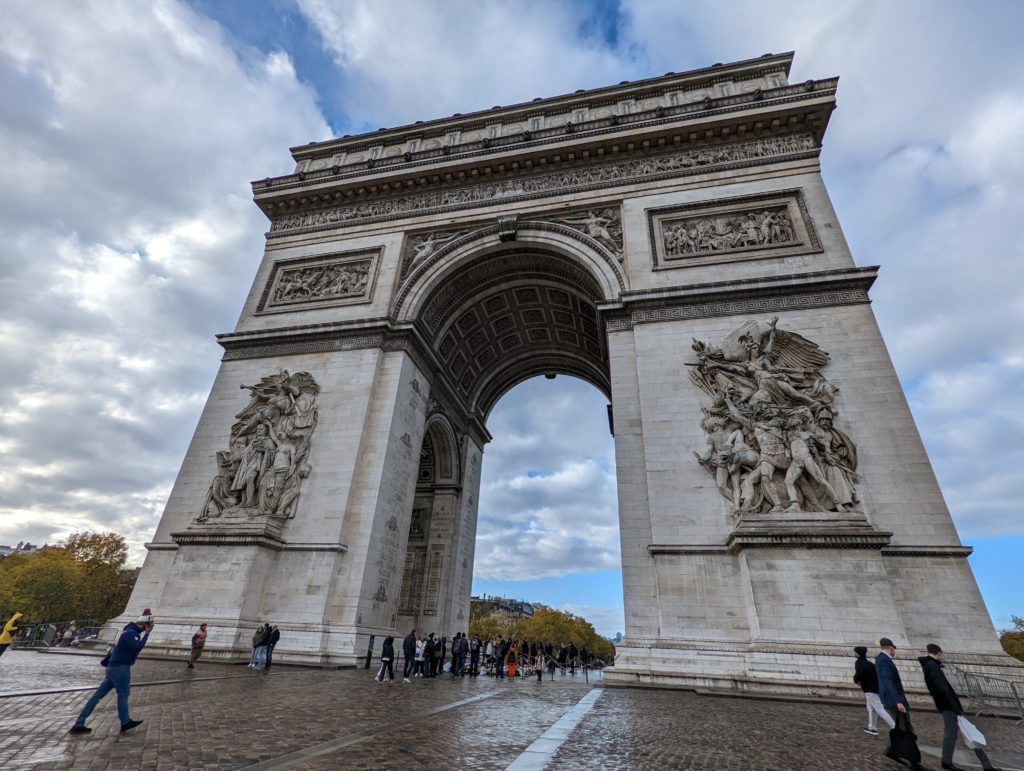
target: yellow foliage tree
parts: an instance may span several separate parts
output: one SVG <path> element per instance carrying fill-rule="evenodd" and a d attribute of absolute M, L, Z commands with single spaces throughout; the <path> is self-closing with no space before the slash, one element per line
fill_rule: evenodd
<path fill-rule="evenodd" d="M 71 619 L 105 621 L 123 610 L 132 589 L 120 579 L 127 557 L 127 547 L 122 536 L 110 533 L 78 532 L 58 544 L 27 554 L 16 554 L 0 559 L 0 616 L 7 618 L 18 610 L 24 614 L 24 622 L 63 621 Z"/>
<path fill-rule="evenodd" d="M 471 616 L 469 631 L 470 636 L 491 639 L 502 638 L 550 643 L 554 646 L 572 643 L 578 648 L 584 648 L 606 662 L 612 662 L 614 655 L 614 646 L 596 632 L 591 624 L 581 617 L 562 611 L 543 608 L 537 610 L 532 616 L 525 618 L 514 617 L 508 614 L 495 612 Z"/>
<path fill-rule="evenodd" d="M 1010 616 L 1015 628 L 1011 630 L 1004 630 L 1000 636 L 1000 641 L 1005 652 L 1010 655 L 1020 660 L 1024 661 L 1024 617 L 1016 616 Z"/>

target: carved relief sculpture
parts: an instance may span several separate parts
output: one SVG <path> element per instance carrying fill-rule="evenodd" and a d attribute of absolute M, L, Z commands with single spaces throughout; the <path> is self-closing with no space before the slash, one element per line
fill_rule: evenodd
<path fill-rule="evenodd" d="M 271 306 L 293 303 L 302 303 L 320 299 L 337 299 L 363 295 L 366 290 L 370 267 L 369 260 L 360 263 L 344 264 L 329 264 L 284 270 L 270 299 Z"/>
<path fill-rule="evenodd" d="M 617 208 L 605 208 L 587 211 L 574 215 L 563 217 L 552 217 L 551 221 L 566 225 L 583 233 L 598 242 L 621 262 L 623 249 L 623 239 L 620 215 Z"/>
<path fill-rule="evenodd" d="M 284 519 L 294 517 L 302 482 L 312 470 L 308 462 L 310 439 L 317 423 L 319 387 L 308 372 L 291 374 L 282 369 L 278 374 L 262 378 L 257 385 L 240 387 L 250 391 L 251 399 L 246 408 L 236 415 L 237 422 L 232 426 L 227 450 L 216 452 L 218 470 L 197 520 L 202 523 L 222 516 L 252 518 L 263 516 Z"/>
<path fill-rule="evenodd" d="M 676 257 L 734 251 L 745 249 L 794 243 L 795 239 L 795 228 L 785 205 L 759 210 L 705 217 L 695 217 L 662 223 L 662 233 L 666 256 Z"/>
<path fill-rule="evenodd" d="M 715 478 L 717 488 L 737 515 L 747 512 L 851 511 L 859 508 L 856 446 L 849 437 L 834 426 L 836 389 L 820 372 L 828 363 L 830 355 L 800 335 L 777 328 L 778 317 L 773 317 L 765 327 L 752 321 L 730 334 L 720 346 L 695 340 L 692 345 L 698 360 L 690 371 L 690 380 L 714 400 L 700 423 L 708 438 L 704 453 L 694 453 L 699 463 Z"/>
<path fill-rule="evenodd" d="M 412 235 L 407 238 L 403 251 L 401 277 L 404 278 L 412 268 L 428 258 L 444 245 L 468 233 L 467 229 L 451 231 L 434 231 Z"/>

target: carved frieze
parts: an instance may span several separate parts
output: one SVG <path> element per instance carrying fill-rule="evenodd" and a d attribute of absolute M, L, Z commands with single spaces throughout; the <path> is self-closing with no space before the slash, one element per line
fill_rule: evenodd
<path fill-rule="evenodd" d="M 380 249 L 359 252 L 324 255 L 279 261 L 274 263 L 257 311 L 259 313 L 273 313 L 369 302 L 372 296 L 372 290 Z"/>
<path fill-rule="evenodd" d="M 250 392 L 250 403 L 238 414 L 231 428 L 227 449 L 216 452 L 217 472 L 196 521 L 202 523 L 222 518 L 235 520 L 262 518 L 285 519 L 294 517 L 303 480 L 313 471 L 308 461 L 311 437 L 317 424 L 319 386 L 308 372 L 290 373 L 282 369 L 279 373 L 262 378 L 258 384 L 240 387 Z"/>
<path fill-rule="evenodd" d="M 469 229 L 456 229 L 452 230 L 437 230 L 409 235 L 406 239 L 402 253 L 400 278 L 404 279 L 412 269 L 425 261 L 442 247 L 469 233 Z"/>
<path fill-rule="evenodd" d="M 655 209 L 648 212 L 652 251 L 655 269 L 683 267 L 728 261 L 754 259 L 820 251 L 820 246 L 801 192 L 796 189 L 769 194 Z"/>
<path fill-rule="evenodd" d="M 821 374 L 829 361 L 829 354 L 801 335 L 777 328 L 778 316 L 765 323 L 749 321 L 717 344 L 693 340 L 697 360 L 690 371 L 690 380 L 712 398 L 712 406 L 705 408 L 701 426 L 708 438 L 703 453 L 694 452 L 697 461 L 711 475 L 736 516 L 759 513 L 830 512 L 860 511 L 857 468 L 857 449 L 850 437 L 836 426 L 838 389 Z"/>
<path fill-rule="evenodd" d="M 396 196 L 312 211 L 278 216 L 271 225 L 270 235 L 275 236 L 361 222 L 387 219 L 566 193 L 590 188 L 635 183 L 643 180 L 705 172 L 710 167 L 782 158 L 788 155 L 806 153 L 816 150 L 815 140 L 807 132 L 765 137 L 748 141 L 704 147 L 613 162 L 600 161 L 574 168 L 508 178 L 500 181 L 447 187 L 433 191 Z"/>

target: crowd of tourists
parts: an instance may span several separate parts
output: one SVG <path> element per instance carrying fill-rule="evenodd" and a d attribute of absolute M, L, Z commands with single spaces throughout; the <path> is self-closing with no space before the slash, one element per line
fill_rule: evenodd
<path fill-rule="evenodd" d="M 402 640 L 403 670 L 403 682 L 410 684 L 415 677 L 432 678 L 447 673 L 451 678 L 484 675 L 499 678 L 536 676 L 539 681 L 545 671 L 553 672 L 557 669 L 575 674 L 577 669 L 591 668 L 597 663 L 594 656 L 585 648 L 578 648 L 572 643 L 556 645 L 549 642 L 494 638 L 486 640 L 459 633 L 449 640 L 447 636 L 437 637 L 433 632 L 421 637 L 413 630 Z M 395 650 L 393 637 L 387 637 L 382 645 L 381 662 L 375 678 L 379 682 L 394 681 Z"/>
<path fill-rule="evenodd" d="M 403 683 L 411 683 L 414 677 L 435 678 L 447 673 L 451 678 L 482 675 L 503 678 L 536 676 L 539 682 L 545 672 L 571 672 L 603 665 L 588 651 L 575 645 L 499 638 L 485 640 L 458 633 L 451 639 L 431 633 L 423 637 L 412 630 L 402 641 Z M 930 771 L 922 763 L 911 718 L 911 710 L 896 662 L 896 647 L 891 639 L 882 637 L 873 663 L 865 646 L 854 647 L 855 660 L 853 681 L 863 690 L 867 712 L 866 733 L 877 737 L 879 718 L 890 728 L 885 756 L 916 771 Z M 985 751 L 986 737 L 966 718 L 960 699 L 945 673 L 941 646 L 928 643 L 925 656 L 918 657 L 927 689 L 943 721 L 942 768 L 951 771 L 963 771 L 953 760 L 958 734 L 986 770 L 997 771 Z M 104 679 L 82 710 L 69 732 L 77 735 L 91 732 L 85 723 L 99 702 L 111 691 L 117 692 L 117 707 L 122 733 L 131 730 L 143 722 L 131 719 L 128 707 L 132 666 L 147 642 L 154 623 L 151 611 L 146 608 L 137 620 L 126 624 L 113 649 L 99 662 L 106 670 Z M 281 637 L 277 625 L 262 624 L 253 636 L 250 668 L 267 670 L 271 667 L 274 648 Z M 383 642 L 380 666 L 374 678 L 378 682 L 393 682 L 396 659 L 395 638 L 388 636 Z M 192 650 L 188 665 L 192 669 L 206 642 L 206 624 L 202 624 L 192 639 Z M 17 631 L 21 614 L 16 614 L 1 628 L 0 655 Z"/>

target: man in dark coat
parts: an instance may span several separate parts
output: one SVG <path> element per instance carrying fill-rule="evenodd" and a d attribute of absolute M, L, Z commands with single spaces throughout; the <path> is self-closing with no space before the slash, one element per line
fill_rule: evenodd
<path fill-rule="evenodd" d="M 889 725 L 890 729 L 895 727 L 895 722 L 885 709 L 879 697 L 878 679 L 875 666 L 867 657 L 867 647 L 859 646 L 854 648 L 856 656 L 854 682 L 860 685 L 865 696 L 866 705 L 868 714 L 868 723 L 865 732 L 874 736 L 878 736 L 877 720 L 879 716 Z"/>
<path fill-rule="evenodd" d="M 946 677 L 942 665 L 942 648 L 935 644 L 929 644 L 925 647 L 929 655 L 917 658 L 923 669 L 925 683 L 937 709 L 943 717 L 944 725 L 944 735 L 942 747 L 942 768 L 963 771 L 962 767 L 954 765 L 953 756 L 958 733 L 958 716 L 965 714 L 958 696 Z M 983 749 L 979 747 L 971 747 L 985 770 L 994 768 Z"/>
<path fill-rule="evenodd" d="M 280 639 L 280 632 L 277 625 L 272 626 L 268 625 L 267 631 L 264 636 L 266 648 L 266 660 L 265 671 L 271 668 L 273 652 Z"/>
<path fill-rule="evenodd" d="M 495 675 L 496 679 L 505 679 L 506 660 L 509 644 L 502 638 L 495 647 Z"/>
<path fill-rule="evenodd" d="M 416 631 L 414 628 L 403 640 L 403 655 L 404 659 L 403 678 L 403 683 L 412 683 L 410 678 L 415 667 L 416 643 Z"/>
<path fill-rule="evenodd" d="M 482 643 L 478 636 L 470 642 L 470 677 L 479 675 L 479 666 L 481 649 Z"/>
<path fill-rule="evenodd" d="M 424 645 L 423 652 L 423 677 L 427 678 L 435 676 L 434 656 L 435 642 L 433 633 L 430 633 Z"/>
<path fill-rule="evenodd" d="M 875 661 L 876 670 L 878 681 L 879 695 L 884 707 L 890 711 L 895 718 L 896 713 L 903 713 L 906 717 L 906 723 L 912 734 L 909 704 L 903 688 L 901 678 L 893 660 L 897 649 L 891 639 L 882 637 L 879 642 L 880 652 Z M 900 764 L 905 765 L 895 752 L 890 740 L 890 745 L 885 752 L 886 756 Z M 910 767 L 916 771 L 926 768 L 917 761 L 912 761 Z"/>
<path fill-rule="evenodd" d="M 128 707 L 130 690 L 131 670 L 139 654 L 145 646 L 153 626 L 152 612 L 147 607 L 137 621 L 128 623 L 124 628 L 113 650 L 99 662 L 107 669 L 104 680 L 86 704 L 68 733 L 75 734 L 85 734 L 93 731 L 84 724 L 102 699 L 112 690 L 116 690 L 118 716 L 121 724 L 120 732 L 124 733 L 140 725 L 144 721 L 131 719 Z"/>

